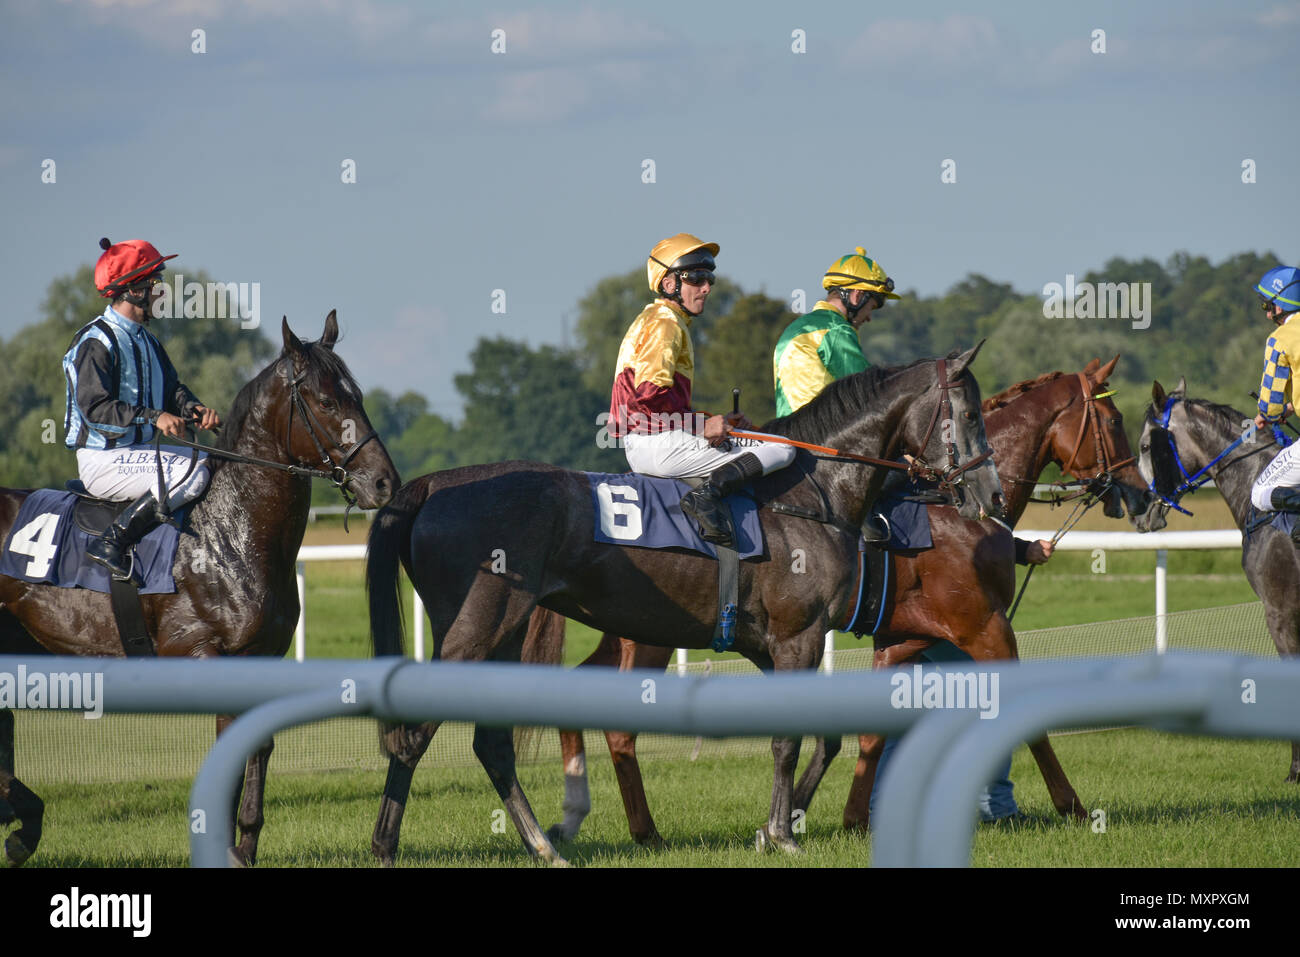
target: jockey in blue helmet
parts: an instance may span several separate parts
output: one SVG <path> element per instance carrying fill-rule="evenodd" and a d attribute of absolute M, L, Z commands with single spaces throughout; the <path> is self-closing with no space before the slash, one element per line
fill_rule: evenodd
<path fill-rule="evenodd" d="M 1293 380 L 1300 366 L 1300 268 L 1279 265 L 1265 273 L 1255 286 L 1265 312 L 1277 327 L 1267 339 L 1263 374 L 1259 391 L 1259 411 L 1254 423 L 1261 428 L 1281 422 L 1294 408 Z M 1283 450 L 1261 472 L 1252 489 L 1252 502 L 1259 509 L 1300 513 L 1300 442 Z M 1300 524 L 1291 537 L 1300 546 Z"/>

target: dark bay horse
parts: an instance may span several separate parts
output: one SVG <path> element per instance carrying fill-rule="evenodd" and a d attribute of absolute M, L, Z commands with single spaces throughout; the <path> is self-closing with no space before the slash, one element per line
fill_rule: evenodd
<path fill-rule="evenodd" d="M 941 638 L 948 639 L 980 661 L 1017 657 L 1016 639 L 1006 615 L 1015 591 L 1014 548 L 1011 534 L 996 522 L 972 522 L 946 506 L 930 506 L 933 549 L 895 554 L 890 617 L 877 637 L 876 668 L 898 666 Z M 1149 495 L 1137 471 L 1119 413 L 1108 397 L 1097 398 L 1119 359 L 1102 366 L 1095 358 L 1078 374 L 1049 373 L 1013 386 L 982 403 L 988 438 L 993 449 L 1011 526 L 1021 518 L 1039 474 L 1053 461 L 1080 479 L 1090 479 L 1107 472 L 1114 480 L 1102 498 L 1107 515 L 1121 519 L 1126 505 L 1134 523 L 1143 523 Z M 663 843 L 650 814 L 635 752 L 635 733 L 605 732 L 621 791 L 632 837 L 638 843 L 659 847 Z M 582 732 L 561 731 L 565 771 L 564 821 L 550 829 L 551 838 L 572 840 L 590 807 Z M 644 645 L 606 633 L 596 651 L 581 664 L 664 670 L 672 650 Z M 868 827 L 870 795 L 883 738 L 863 734 L 854 782 L 844 814 L 846 828 Z M 1061 769 L 1047 738 L 1030 745 L 1056 807 L 1064 815 L 1084 816 L 1084 809 Z M 840 748 L 840 738 L 820 742 L 795 791 L 794 806 L 806 810 L 825 770 Z"/>
<path fill-rule="evenodd" d="M 680 551 L 637 548 L 593 542 L 593 502 L 586 475 L 533 463 L 507 463 L 442 472 L 409 482 L 376 518 L 370 535 L 368 569 L 372 635 L 376 655 L 402 654 L 401 611 L 396 589 L 399 558 L 430 613 L 435 657 L 447 660 L 520 660 L 532 611 L 539 605 L 562 615 L 651 644 L 704 648 L 711 644 L 716 614 L 718 565 L 710 558 Z M 768 552 L 762 561 L 741 563 L 735 648 L 764 672 L 816 668 L 828 624 L 846 612 L 848 585 L 856 572 L 858 529 L 885 480 L 885 469 L 801 451 L 796 463 L 755 483 L 759 497 L 818 509 L 824 495 L 835 521 L 823 524 L 773 512 L 762 514 Z M 967 368 L 977 349 L 947 361 L 922 360 L 905 367 L 869 370 L 834 383 L 805 408 L 766 427 L 791 438 L 869 456 L 894 458 L 906 452 L 929 462 L 947 453 L 950 476 L 965 470 L 960 511 L 972 518 L 1000 511 L 1000 486 L 987 454 L 976 381 Z M 385 726 L 382 739 L 391 761 L 371 849 L 386 864 L 394 858 L 413 771 L 438 725 Z M 510 728 L 475 728 L 474 748 L 530 852 L 552 862 L 562 861 L 536 820 L 517 779 Z M 774 738 L 774 791 L 766 829 L 774 846 L 797 851 L 791 825 L 799 738 Z M 817 574 L 793 578 L 793 549 L 800 548 Z M 937 415 L 946 400 L 952 411 Z"/>
<path fill-rule="evenodd" d="M 1202 474 L 1215 482 L 1238 527 L 1245 533 L 1251 510 L 1251 489 L 1257 477 L 1280 450 L 1269 429 L 1253 429 L 1254 411 L 1250 415 L 1206 400 L 1186 398 L 1186 382 L 1181 378 L 1176 389 L 1168 395 L 1158 381 L 1153 386 L 1153 404 L 1148 408 L 1139 447 L 1141 473 L 1152 483 L 1156 495 L 1149 509 L 1154 516 L 1163 516 L 1186 492 L 1187 479 Z M 1268 630 L 1280 657 L 1300 656 L 1300 555 L 1288 535 L 1266 523 L 1243 537 L 1242 566 L 1249 584 L 1263 603 Z M 1293 741 L 1287 782 L 1300 782 L 1300 741 Z"/>
<path fill-rule="evenodd" d="M 175 593 L 140 596 L 145 619 L 160 656 L 285 655 L 300 613 L 294 570 L 310 508 L 311 482 L 307 476 L 213 456 L 208 459 L 211 470 L 210 490 L 191 509 L 174 561 Z M 371 430 L 356 383 L 333 348 L 339 332 L 335 312 L 330 311 L 320 341 L 302 343 L 283 322 L 283 353 L 238 392 L 217 446 L 229 452 L 298 468 L 334 468 L 363 509 L 383 506 L 400 482 L 386 449 Z M 0 653 L 29 653 L 42 650 L 55 654 L 119 656 L 123 654 L 108 594 L 30 584 L 0 575 Z M 19 864 L 34 852 L 40 837 L 42 803 L 13 776 L 13 717 L 0 711 L 0 823 L 22 822 L 5 843 L 10 862 Z M 243 863 L 254 863 L 261 825 L 264 781 L 272 745 L 270 741 L 248 761 L 243 801 L 236 816 L 243 835 L 236 853 Z M 5 540 L 28 490 L 0 489 L 0 543 Z M 231 715 L 217 718 L 218 735 L 233 719 Z"/>

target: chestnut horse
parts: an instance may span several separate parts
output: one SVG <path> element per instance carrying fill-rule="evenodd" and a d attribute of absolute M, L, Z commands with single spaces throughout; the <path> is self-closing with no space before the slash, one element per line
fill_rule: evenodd
<path fill-rule="evenodd" d="M 367 509 L 385 505 L 400 481 L 384 447 L 370 428 L 358 386 L 333 348 L 339 332 L 335 312 L 329 312 L 320 341 L 302 343 L 284 321 L 282 354 L 238 393 L 216 448 L 236 456 L 262 459 L 276 468 L 212 455 L 210 490 L 191 507 L 174 562 L 175 593 L 140 596 L 145 620 L 159 656 L 285 655 L 300 612 L 296 583 L 296 559 L 309 515 L 312 471 L 324 468 Z M 122 656 L 123 651 L 107 593 L 34 584 L 0 575 L 0 652 Z M 18 866 L 34 852 L 41 835 L 42 802 L 14 776 L 13 717 L 0 710 L 0 824 L 21 822 L 4 845 L 10 863 Z M 261 826 L 264 780 L 272 745 L 270 741 L 249 759 L 243 801 L 236 816 L 243 835 L 235 852 L 241 863 L 254 864 Z M 0 489 L 0 542 L 4 541 L 29 490 Z M 235 717 L 228 715 L 216 718 L 218 735 Z"/>
<path fill-rule="evenodd" d="M 718 570 L 715 559 L 679 549 L 647 549 L 593 541 L 595 510 L 588 476 L 536 463 L 507 463 L 450 470 L 411 481 L 376 518 L 370 535 L 367 577 L 375 654 L 401 654 L 403 638 L 396 578 L 400 559 L 429 611 L 436 658 L 447 660 L 521 660 L 531 614 L 537 606 L 647 642 L 702 648 L 711 646 L 716 618 Z M 774 512 L 762 513 L 768 560 L 741 563 L 734 648 L 765 672 L 816 668 L 826 628 L 848 609 L 847 589 L 856 571 L 859 526 L 884 483 L 886 469 L 837 456 L 815 457 L 801 450 L 795 463 L 755 482 L 759 495 L 829 514 L 824 524 Z M 1000 511 L 1001 488 L 988 457 L 976 381 L 968 369 L 977 349 L 958 357 L 862 372 L 832 384 L 807 406 L 764 427 L 793 439 L 885 459 L 909 452 L 918 460 L 947 461 L 944 485 L 960 499 L 959 511 L 973 518 Z M 414 768 L 438 724 L 385 726 L 382 739 L 391 761 L 371 848 L 383 863 L 392 863 Z M 510 729 L 481 724 L 475 728 L 474 749 L 530 853 L 556 863 L 563 861 L 536 820 L 517 779 Z M 792 826 L 794 775 L 801 738 L 773 738 L 774 778 L 767 832 L 774 847 L 797 852 Z M 793 579 L 793 549 L 801 549 L 822 574 Z"/>
<path fill-rule="evenodd" d="M 900 665 L 944 637 L 980 661 L 1018 657 L 1015 636 L 1006 614 L 1012 600 L 1015 578 L 1012 534 L 995 523 L 968 521 L 946 506 L 930 506 L 933 549 L 895 553 L 890 617 L 876 637 L 875 669 Z M 1018 384 L 983 402 L 987 434 L 995 455 L 1011 526 L 1021 517 L 1040 472 L 1052 461 L 1081 480 L 1108 474 L 1113 481 L 1102 498 L 1107 516 L 1121 518 L 1126 504 L 1135 524 L 1143 522 L 1149 495 L 1135 466 L 1119 413 L 1108 397 L 1098 398 L 1119 356 L 1103 367 L 1095 358 L 1078 374 L 1051 373 Z M 652 846 L 663 844 L 647 804 L 635 751 L 636 734 L 608 730 L 605 734 L 615 767 L 633 841 Z M 560 731 L 565 770 L 564 820 L 549 830 L 554 839 L 572 840 L 590 808 L 582 731 Z M 595 652 L 581 664 L 664 670 L 673 651 L 637 643 L 606 632 Z M 863 734 L 852 790 L 843 816 L 847 828 L 868 827 L 869 798 L 884 738 Z M 1030 744 L 1058 812 L 1082 819 L 1087 815 L 1059 764 L 1047 738 Z M 819 742 L 796 790 L 794 807 L 806 810 L 827 767 L 840 748 L 839 737 Z"/>

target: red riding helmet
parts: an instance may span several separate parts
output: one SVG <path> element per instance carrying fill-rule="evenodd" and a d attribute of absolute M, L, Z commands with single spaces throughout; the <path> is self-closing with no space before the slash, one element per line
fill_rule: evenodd
<path fill-rule="evenodd" d="M 112 299 L 120 295 L 125 288 L 143 279 L 160 268 L 163 262 L 175 258 L 177 254 L 162 256 L 152 244 L 143 240 L 132 240 L 113 244 L 106 238 L 101 238 L 99 245 L 104 251 L 97 261 L 94 277 L 96 286 L 103 297 Z"/>

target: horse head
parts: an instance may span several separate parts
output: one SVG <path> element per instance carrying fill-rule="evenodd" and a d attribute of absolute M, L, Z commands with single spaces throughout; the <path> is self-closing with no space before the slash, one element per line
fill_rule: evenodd
<path fill-rule="evenodd" d="M 1143 532 L 1152 497 L 1146 481 L 1138 471 L 1137 462 L 1124 430 L 1122 415 L 1112 401 L 1107 385 L 1120 356 L 1118 355 L 1103 366 L 1098 358 L 1091 360 L 1081 373 L 1063 378 L 1072 388 L 1070 403 L 1055 421 L 1049 435 L 1052 457 L 1062 469 L 1081 481 L 1098 480 L 1103 489 L 1100 493 L 1105 514 L 1112 518 L 1124 518 L 1126 508 L 1132 524 Z"/>
<path fill-rule="evenodd" d="M 227 449 L 309 469 L 330 477 L 347 498 L 355 496 L 357 506 L 368 509 L 385 506 L 401 483 L 398 474 L 383 444 L 373 430 L 362 403 L 362 393 L 342 359 L 333 351 L 339 330 L 335 311 L 328 313 L 320 340 L 305 343 L 292 332 L 285 317 L 282 321 L 283 348 L 278 358 L 246 386 L 235 400 L 226 432 Z"/>
<path fill-rule="evenodd" d="M 968 519 L 1001 518 L 1005 515 L 1002 487 L 985 432 L 979 386 L 969 369 L 983 344 L 982 342 L 963 353 L 952 352 L 944 360 L 924 360 L 907 367 L 907 374 L 924 390 L 917 400 L 906 403 L 899 438 L 899 449 L 912 455 L 938 472 L 942 488 L 953 497 L 959 514 Z"/>
<path fill-rule="evenodd" d="M 1139 471 L 1153 494 L 1144 518 L 1147 528 L 1138 527 L 1144 531 L 1158 531 L 1166 526 L 1166 515 L 1183 493 L 1178 489 L 1184 480 L 1184 473 L 1191 474 L 1203 468 L 1211 458 L 1198 437 L 1199 430 L 1191 420 L 1191 408 L 1186 401 L 1186 378 L 1180 377 L 1179 384 L 1172 393 L 1167 393 L 1158 381 L 1153 382 L 1152 403 L 1146 410 L 1139 446 Z M 1181 448 L 1178 443 L 1179 438 L 1184 439 Z"/>

